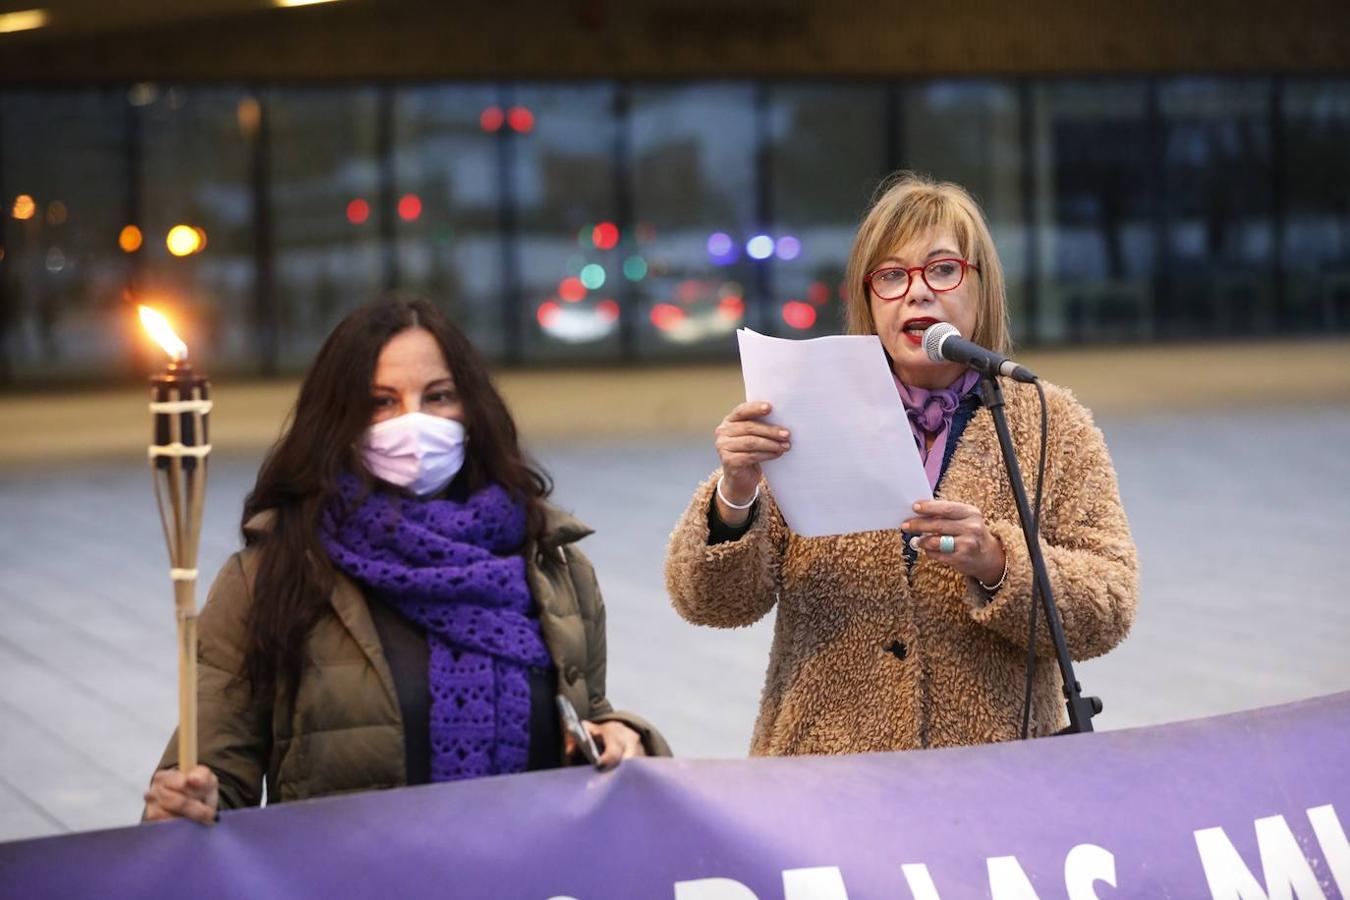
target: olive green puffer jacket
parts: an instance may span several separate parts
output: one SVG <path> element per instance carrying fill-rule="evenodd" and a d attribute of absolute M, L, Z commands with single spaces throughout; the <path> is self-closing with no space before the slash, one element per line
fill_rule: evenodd
<path fill-rule="evenodd" d="M 283 690 L 266 697 L 253 697 L 242 677 L 247 619 L 258 562 L 257 549 L 249 547 L 233 555 L 219 573 L 199 617 L 198 700 L 199 759 L 219 777 L 221 809 L 259 805 L 265 779 L 268 803 L 406 785 L 404 731 L 392 675 L 365 600 L 357 584 L 340 575 L 331 595 L 331 614 L 323 616 L 309 635 L 306 647 L 308 665 L 292 703 Z M 570 699 L 581 717 L 592 721 L 621 720 L 638 732 L 650 756 L 671 754 L 662 736 L 640 717 L 614 711 L 606 695 L 605 610 L 592 564 L 572 545 L 592 531 L 570 515 L 549 506 L 544 538 L 527 553 L 527 579 L 538 608 L 542 632 L 558 673 L 558 692 Z M 266 512 L 247 523 L 249 533 L 264 534 L 271 522 Z M 176 733 L 161 758 L 160 769 L 177 764 Z"/>

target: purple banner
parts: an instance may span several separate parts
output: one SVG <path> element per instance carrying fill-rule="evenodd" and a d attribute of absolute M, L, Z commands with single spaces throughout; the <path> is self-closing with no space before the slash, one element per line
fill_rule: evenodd
<path fill-rule="evenodd" d="M 686 900 L 852 900 L 860 898 L 1203 898 L 1336 898 L 1350 892 L 1350 848 L 1343 823 L 1350 806 L 1350 697 L 1349 693 L 1286 706 L 1173 725 L 976 748 L 842 757 L 721 761 L 640 760 L 603 775 L 581 768 L 365 794 L 229 813 L 212 829 L 181 822 L 0 844 L 0 897 L 270 897 L 655 898 Z"/>

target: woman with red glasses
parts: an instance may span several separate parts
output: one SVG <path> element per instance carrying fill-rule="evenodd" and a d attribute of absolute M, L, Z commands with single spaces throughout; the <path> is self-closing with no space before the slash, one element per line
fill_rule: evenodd
<path fill-rule="evenodd" d="M 731 628 L 753 624 L 777 605 L 775 636 L 750 752 L 754 755 L 841 753 L 961 745 L 1015 739 L 1021 732 L 1033 574 L 991 416 L 982 405 L 978 376 L 960 364 L 930 361 L 923 347 L 923 331 L 940 321 L 952 324 L 965 337 L 1004 354 L 1010 350 L 1002 267 L 983 213 L 967 191 L 906 172 L 884 186 L 857 232 L 847 267 L 849 332 L 880 336 L 936 500 L 915 504 L 900 529 L 806 539 L 788 529 L 761 474 L 760 464 L 791 451 L 791 432 L 773 423 L 769 404 L 753 401 L 735 406 L 714 432 L 721 466 L 697 491 L 671 536 L 666 565 L 667 586 L 678 612 L 693 623 Z M 1104 654 L 1124 638 L 1135 616 L 1137 557 L 1104 439 L 1088 412 L 1065 390 L 1045 384 L 1050 429 L 1039 535 L 1071 655 L 1078 660 Z M 1037 638 L 1029 734 L 1049 735 L 1065 725 L 1060 677 L 1042 615 Z M 1040 448 L 1041 409 L 1034 386 L 1010 383 L 1005 386 L 1007 418 L 1031 491 Z"/>

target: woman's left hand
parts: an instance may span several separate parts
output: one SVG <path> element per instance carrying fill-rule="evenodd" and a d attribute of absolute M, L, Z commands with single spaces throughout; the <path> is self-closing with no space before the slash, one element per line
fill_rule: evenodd
<path fill-rule="evenodd" d="M 950 501 L 933 500 L 917 502 L 914 506 L 915 516 L 902 524 L 902 531 L 921 535 L 915 542 L 916 547 L 938 561 L 966 575 L 985 583 L 993 583 L 999 580 L 1005 568 L 1006 558 L 1002 544 L 989 530 L 979 509 L 969 504 Z M 940 539 L 944 535 L 952 536 L 954 545 L 950 552 L 942 552 Z"/>
<path fill-rule="evenodd" d="M 597 724 L 588 720 L 582 722 L 600 751 L 599 767 L 604 771 L 613 768 L 625 759 L 646 755 L 640 735 L 635 731 L 620 721 L 612 720 Z M 575 743 L 569 734 L 566 749 L 569 756 L 576 751 Z"/>

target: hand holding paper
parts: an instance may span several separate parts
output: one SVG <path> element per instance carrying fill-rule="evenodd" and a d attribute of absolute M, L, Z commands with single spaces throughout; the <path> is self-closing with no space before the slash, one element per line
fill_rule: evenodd
<path fill-rule="evenodd" d="M 879 339 L 875 335 L 825 337 L 801 341 L 771 338 L 743 328 L 738 335 L 747 400 L 771 402 L 773 411 L 766 421 L 791 431 L 791 451 L 761 465 L 789 528 L 805 537 L 897 528 L 909 517 L 914 502 L 933 498 Z"/>

